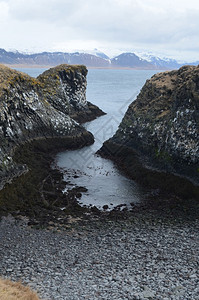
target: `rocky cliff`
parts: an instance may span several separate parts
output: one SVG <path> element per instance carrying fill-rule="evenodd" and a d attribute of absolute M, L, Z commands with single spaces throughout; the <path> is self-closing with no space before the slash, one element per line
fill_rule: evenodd
<path fill-rule="evenodd" d="M 53 140 L 60 140 L 59 147 L 65 147 L 82 146 L 93 142 L 93 136 L 88 132 L 71 117 L 73 117 L 77 120 L 85 121 L 94 118 L 102 113 L 97 107 L 91 104 L 86 101 L 86 81 L 87 69 L 83 66 L 77 66 L 61 65 L 45 72 L 36 79 L 1 65 L 0 68 L 0 190 L 4 184 L 20 174 L 27 171 L 27 167 L 22 164 L 16 164 L 13 160 L 14 150 L 23 144 L 30 141 L 48 139 L 53 144 Z M 52 146 L 50 150 L 56 150 Z"/>
<path fill-rule="evenodd" d="M 93 120 L 98 116 L 105 114 L 99 108 L 86 100 L 86 88 L 87 84 L 86 77 L 88 71 L 85 66 L 81 65 L 77 65 L 69 66 L 63 64 L 53 68 L 52 68 L 39 75 L 37 79 L 44 87 L 42 91 L 44 98 L 57 110 L 71 117 L 78 122 L 81 123 Z"/>
<path fill-rule="evenodd" d="M 118 156 L 125 161 L 126 170 L 130 170 L 131 175 L 136 178 L 136 169 L 133 165 L 132 160 L 129 164 L 130 157 L 137 157 L 134 161 L 135 165 L 138 157 L 142 162 L 142 166 L 157 170 L 179 175 L 187 178 L 195 184 L 199 185 L 199 66 L 184 66 L 178 70 L 156 74 L 149 80 L 145 84 L 137 98 L 129 107 L 115 135 L 103 145 L 99 153 L 117 158 Z"/>

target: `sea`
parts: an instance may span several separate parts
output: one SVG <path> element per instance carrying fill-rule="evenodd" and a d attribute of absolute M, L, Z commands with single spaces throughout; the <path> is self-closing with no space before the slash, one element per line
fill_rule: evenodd
<path fill-rule="evenodd" d="M 113 136 L 117 129 L 130 103 L 135 100 L 146 80 L 159 71 L 155 70 L 131 70 L 99 69 L 89 69 L 87 77 L 87 100 L 101 108 L 107 114 L 85 124 L 83 126 L 95 136 L 95 144 L 77 150 L 60 152 L 55 156 L 55 165 L 63 171 L 65 179 L 67 183 L 65 191 L 76 186 L 86 187 L 87 191 L 83 193 L 79 203 L 83 206 L 95 206 L 99 209 L 106 209 L 110 210 L 118 206 L 122 209 L 142 202 L 144 196 L 147 192 L 144 188 L 139 186 L 136 182 L 126 177 L 111 160 L 105 159 L 96 155 L 97 150 L 102 146 L 103 142 Z M 18 68 L 17 70 L 27 73 L 31 76 L 36 77 L 46 69 L 26 68 Z"/>

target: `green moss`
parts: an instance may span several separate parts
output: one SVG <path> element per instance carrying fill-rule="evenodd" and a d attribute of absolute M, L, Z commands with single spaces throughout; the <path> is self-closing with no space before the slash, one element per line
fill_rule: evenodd
<path fill-rule="evenodd" d="M 42 88 L 42 93 L 46 93 L 54 95 L 56 94 L 56 90 L 60 85 L 60 77 L 62 73 L 68 74 L 68 77 L 72 79 L 80 73 L 86 76 L 87 70 L 85 66 L 81 65 L 69 65 L 63 64 L 56 67 L 50 69 L 46 71 L 37 78 L 33 78 L 26 74 L 9 68 L 0 64 L 0 96 L 5 93 L 9 93 L 10 89 L 15 87 L 19 84 L 23 84 L 23 88 L 28 89 L 33 89 L 38 91 Z"/>
<path fill-rule="evenodd" d="M 164 151 L 160 151 L 157 149 L 156 148 L 155 153 L 156 158 L 158 158 L 162 160 L 164 160 L 168 162 L 171 162 L 172 161 L 172 157 L 171 156 L 168 152 Z"/>
<path fill-rule="evenodd" d="M 11 212 L 19 210 L 30 215 L 39 214 L 42 209 L 46 208 L 46 202 L 50 209 L 56 205 L 56 198 L 61 199 L 58 201 L 65 201 L 62 191 L 63 187 L 57 192 L 52 181 L 62 184 L 63 175 L 57 170 L 52 170 L 51 165 L 53 153 L 66 149 L 75 149 L 93 143 L 93 138 L 91 134 L 84 132 L 86 133 L 75 137 L 71 136 L 63 138 L 53 138 L 36 140 L 30 143 L 26 143 L 22 145 L 16 150 L 13 158 L 16 163 L 26 165 L 28 166 L 29 172 L 13 180 L 11 184 L 7 184 L 0 192 L 0 214 L 4 212 Z M 45 180 L 45 188 L 48 192 L 54 191 L 54 194 L 47 194 L 46 201 L 42 198 L 41 188 L 43 180 Z M 49 173 L 52 180 L 46 180 L 49 176 Z"/>
<path fill-rule="evenodd" d="M 134 180 L 135 180 L 144 188 L 151 188 L 158 189 L 164 193 L 168 195 L 172 194 L 173 195 L 178 196 L 186 200 L 195 199 L 198 204 L 199 198 L 199 186 L 195 185 L 188 180 L 184 178 L 165 172 L 157 172 L 154 170 L 149 169 L 144 166 L 138 156 L 134 150 L 128 147 L 119 145 L 115 143 L 110 140 L 110 141 L 105 142 L 102 148 L 99 152 L 102 156 L 113 159 L 122 170 L 129 176 Z"/>

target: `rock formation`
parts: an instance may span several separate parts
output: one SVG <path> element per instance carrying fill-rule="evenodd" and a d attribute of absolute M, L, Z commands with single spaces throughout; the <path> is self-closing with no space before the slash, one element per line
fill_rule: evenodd
<path fill-rule="evenodd" d="M 178 70 L 156 74 L 149 80 L 145 84 L 137 98 L 129 107 L 115 135 L 105 143 L 100 151 L 101 154 L 115 158 L 119 156 L 124 158 L 126 156 L 126 168 L 131 170 L 130 174 L 136 178 L 136 170 L 133 171 L 133 164 L 128 166 L 127 157 L 138 155 L 144 166 L 157 170 L 180 175 L 187 178 L 195 184 L 199 185 L 199 66 L 184 66 Z M 126 149 L 130 151 L 127 156 Z"/>
<path fill-rule="evenodd" d="M 22 173 L 27 171 L 27 166 L 16 164 L 13 160 L 13 154 L 15 149 L 24 143 L 40 139 L 60 139 L 62 147 L 72 147 L 75 143 L 75 147 L 89 144 L 93 142 L 93 138 L 92 134 L 88 132 L 71 117 L 73 117 L 77 120 L 86 121 L 94 118 L 102 114 L 101 110 L 86 101 L 86 81 L 87 69 L 83 66 L 77 66 L 61 65 L 45 72 L 36 79 L 29 76 L 23 73 L 13 70 L 1 65 L 0 68 L 0 190 L 5 183 Z M 71 138 L 69 143 L 69 137 Z"/>

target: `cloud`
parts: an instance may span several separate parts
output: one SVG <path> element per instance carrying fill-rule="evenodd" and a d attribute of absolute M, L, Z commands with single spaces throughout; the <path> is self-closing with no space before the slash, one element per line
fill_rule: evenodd
<path fill-rule="evenodd" d="M 9 5 L 10 9 L 10 14 L 12 18 L 19 20 L 23 22 L 28 20 L 33 22 L 36 21 L 43 21 L 48 23 L 53 22 L 57 23 L 64 22 L 68 22 L 70 17 L 74 14 L 76 10 L 80 9 L 84 2 L 80 0 L 75 1 L 71 0 L 18 0 L 8 0 Z"/>
<path fill-rule="evenodd" d="M 6 28 L 6 33 L 1 31 L 0 36 L 0 42 L 3 47 L 20 45 L 25 48 L 32 47 L 42 47 L 46 50 L 65 46 L 73 44 L 80 48 L 90 47 L 96 42 L 97 45 L 122 48 L 135 47 L 154 49 L 182 50 L 195 51 L 198 46 L 197 38 L 199 34 L 199 3 L 195 0 L 166 0 L 164 1 L 154 0 L 60 0 L 5 0 L 0 2 L 0 20 L 2 28 Z"/>
<path fill-rule="evenodd" d="M 9 12 L 9 5 L 4 1 L 0 1 L 0 23 L 2 23 L 8 18 Z"/>

